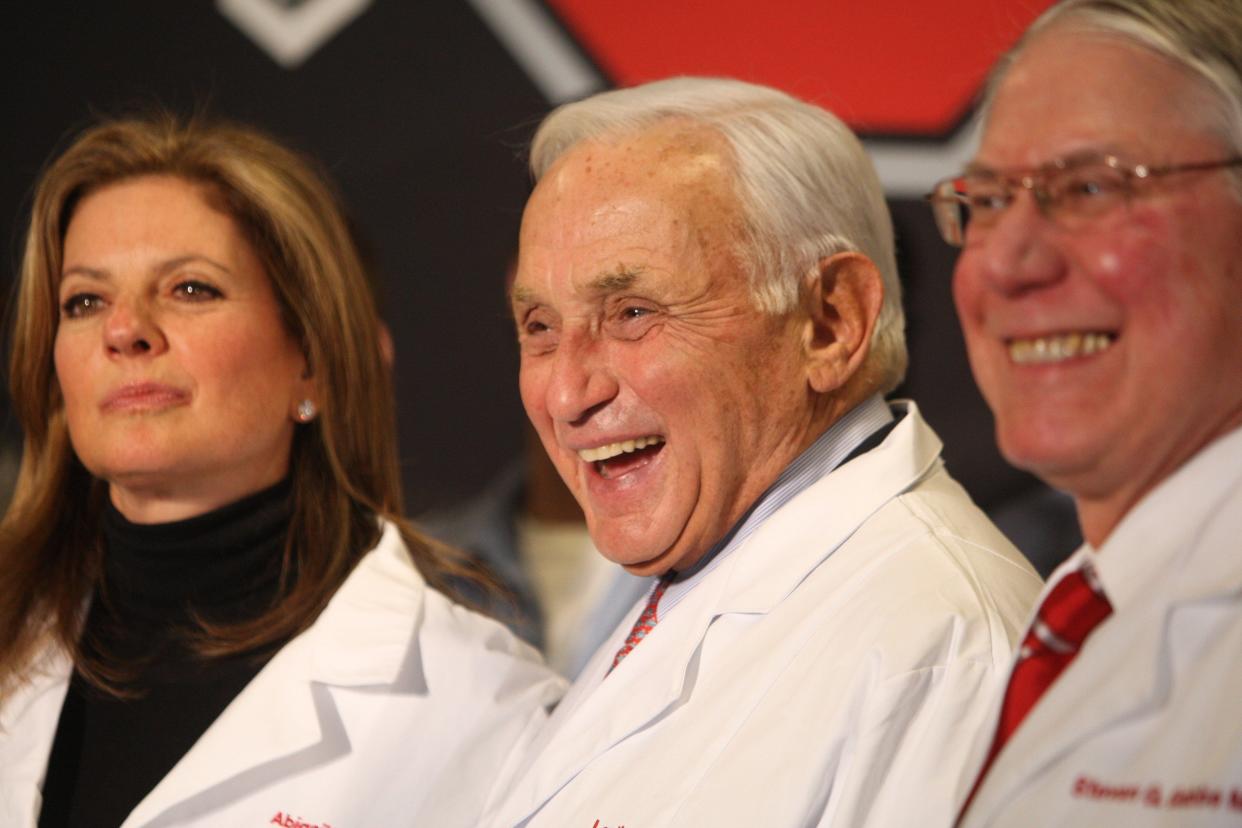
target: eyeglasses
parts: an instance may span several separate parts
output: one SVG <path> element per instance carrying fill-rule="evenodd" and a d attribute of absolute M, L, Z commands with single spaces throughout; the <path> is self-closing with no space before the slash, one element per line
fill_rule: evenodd
<path fill-rule="evenodd" d="M 976 171 L 939 181 L 925 198 L 931 205 L 939 231 L 948 245 L 963 245 L 967 223 L 985 230 L 995 224 L 1004 210 L 1014 201 L 1018 189 L 1030 190 L 1043 215 L 1071 229 L 1130 200 L 1137 182 L 1177 173 L 1211 170 L 1242 165 L 1242 155 L 1220 160 L 1162 166 L 1130 165 L 1111 155 L 1087 155 L 1054 161 L 1033 170 L 1005 172 Z"/>

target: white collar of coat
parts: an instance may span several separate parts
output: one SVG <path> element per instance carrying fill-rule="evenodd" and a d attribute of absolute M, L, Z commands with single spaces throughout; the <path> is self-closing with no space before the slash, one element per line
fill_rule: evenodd
<path fill-rule="evenodd" d="M 411 646 L 411 640 L 420 629 L 426 590 L 425 582 L 413 564 L 398 530 L 393 524 L 384 520 L 382 536 L 375 548 L 363 558 L 339 588 L 314 624 L 286 647 L 307 647 L 310 653 L 309 676 L 311 680 L 338 686 L 389 685 L 401 682 L 409 692 L 426 692 L 420 648 Z"/>
<path fill-rule="evenodd" d="M 420 628 L 426 587 L 423 578 L 412 563 L 396 526 L 383 520 L 381 539 L 373 550 L 365 555 L 339 588 L 312 626 L 288 643 L 274 658 L 279 658 L 291 648 L 307 652 L 309 680 L 340 686 L 384 685 L 418 676 L 410 692 L 423 692 L 427 689 L 420 657 L 410 641 Z M 72 670 L 72 661 L 59 647 L 44 646 L 26 682 L 1 709 L 0 729 L 9 729 L 43 693 L 66 681 Z M 411 658 L 416 658 L 419 663 L 410 665 Z"/>
<path fill-rule="evenodd" d="M 45 645 L 41 649 L 24 682 L 13 691 L 12 697 L 0 706 L 0 734 L 7 733 L 28 714 L 30 710 L 45 694 L 58 691 L 63 695 L 64 687 L 73 669 L 73 664 L 68 654 L 62 648 Z M 59 714 L 59 702 L 55 708 Z"/>
<path fill-rule="evenodd" d="M 1097 551 L 1087 549 L 1111 603 L 1117 611 L 1141 603 L 1149 603 L 1152 594 L 1175 595 L 1189 600 L 1242 591 L 1242 558 L 1235 554 L 1237 538 L 1223 538 L 1216 542 L 1202 535 L 1212 532 L 1228 532 L 1229 528 L 1213 522 L 1213 517 L 1237 509 L 1223 505 L 1230 499 L 1237 501 L 1242 487 L 1242 426 L 1209 444 L 1148 493 L 1127 514 Z"/>
<path fill-rule="evenodd" d="M 817 565 L 827 558 L 879 509 L 938 468 L 942 443 L 911 401 L 897 401 L 893 405 L 896 414 L 906 413 L 878 446 L 837 468 L 799 493 L 768 519 L 736 550 L 705 578 L 671 611 L 676 616 L 698 615 L 692 626 L 705 629 L 714 616 L 728 612 L 765 613 L 780 604 Z M 583 670 L 561 707 L 570 708 L 571 697 L 586 694 L 605 678 L 614 653 L 640 611 L 641 599 Z M 671 683 L 666 691 L 674 697 L 679 694 L 684 676 L 672 670 L 664 678 Z M 697 642 L 697 633 L 683 631 L 687 657 Z M 617 668 L 624 671 L 626 662 L 643 660 L 635 657 L 645 648 L 639 648 Z"/>
<path fill-rule="evenodd" d="M 782 602 L 810 572 L 876 512 L 939 467 L 938 459 L 943 445 L 911 400 L 894 402 L 895 414 L 906 413 L 879 445 L 838 468 L 811 485 L 771 516 L 726 563 L 731 571 L 721 611 L 766 612 Z M 778 563 L 768 554 L 746 554 L 746 548 L 768 548 L 776 538 L 781 546 Z"/>
<path fill-rule="evenodd" d="M 396 527 L 385 523 L 380 543 L 360 561 L 310 628 L 282 647 L 202 735 L 192 748 L 138 805 L 125 825 L 144 825 L 158 817 L 168 825 L 201 811 L 216 786 L 244 778 L 250 769 L 308 750 L 316 751 L 320 762 L 348 752 L 349 742 L 329 689 L 334 687 L 382 687 L 391 692 L 418 694 L 427 692 L 421 648 L 413 640 L 421 627 L 425 593 L 424 582 L 411 562 Z"/>
<path fill-rule="evenodd" d="M 892 408 L 900 419 L 881 444 L 837 468 L 802 491 L 758 527 L 751 537 L 692 590 L 672 612 L 681 616 L 705 612 L 699 623 L 705 626 L 714 615 L 726 612 L 767 612 L 782 602 L 813 568 L 825 559 L 875 512 L 937 468 L 942 443 L 911 401 L 893 401 Z M 602 681 L 614 655 L 645 602 L 640 599 L 580 674 L 570 694 L 580 694 Z M 777 561 L 769 552 L 774 538 L 781 545 Z M 680 676 L 669 692 L 680 693 Z M 831 511 L 824 511 L 824 503 L 832 504 Z M 560 707 L 569 707 L 566 698 Z"/>
<path fill-rule="evenodd" d="M 379 544 L 361 560 L 310 627 L 281 648 L 185 755 L 136 808 L 126 824 L 144 824 L 161 812 L 253 767 L 323 742 L 336 752 L 349 743 L 339 731 L 339 719 L 326 692 L 327 687 L 384 687 L 410 695 L 428 692 L 423 666 L 439 647 L 420 636 L 427 587 L 411 561 L 396 527 L 385 522 Z M 45 717 L 46 727 L 24 727 L 25 733 L 50 741 L 72 667 L 69 657 L 58 648 L 46 647 L 40 654 L 27 683 L 3 706 L 0 727 L 9 730 L 30 715 Z M 46 750 L 48 745 L 34 746 L 31 750 Z"/>

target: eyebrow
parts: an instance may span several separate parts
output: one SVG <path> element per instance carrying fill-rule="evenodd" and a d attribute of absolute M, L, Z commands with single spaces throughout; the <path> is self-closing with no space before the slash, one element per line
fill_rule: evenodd
<path fill-rule="evenodd" d="M 1118 148 L 1110 144 L 1105 146 L 1081 149 L 1034 166 L 1020 167 L 996 167 L 974 161 L 967 164 L 963 170 L 963 174 L 1003 175 L 1014 172 L 1020 172 L 1041 171 L 1053 168 L 1059 163 L 1069 166 L 1110 156 L 1114 156 L 1123 159 L 1127 157 L 1125 153 Z"/>
<path fill-rule="evenodd" d="M 80 275 L 95 279 L 104 280 L 109 280 L 111 276 L 110 272 L 94 268 L 90 268 L 85 266 L 74 266 L 63 270 L 60 275 L 60 282 L 70 275 Z"/>
<path fill-rule="evenodd" d="M 628 289 L 636 283 L 642 274 L 642 269 L 619 264 L 616 268 L 598 276 L 587 285 L 587 290 L 596 294 L 605 294 Z"/>
<path fill-rule="evenodd" d="M 603 295 L 629 289 L 642 277 L 644 271 L 640 268 L 619 264 L 613 269 L 598 275 L 585 285 L 585 291 L 593 295 Z M 538 296 L 534 290 L 524 286 L 515 284 L 510 293 L 510 301 L 514 304 L 530 304 L 538 301 Z"/>
<path fill-rule="evenodd" d="M 191 262 L 202 262 L 226 274 L 233 272 L 228 267 L 204 255 L 198 254 L 187 254 L 181 256 L 177 256 L 159 263 L 155 269 L 158 274 L 163 275 Z M 107 281 L 111 280 L 112 275 L 111 271 L 80 265 L 76 265 L 62 271 L 60 278 L 62 280 L 71 275 L 81 275 L 91 278 Z"/>
<path fill-rule="evenodd" d="M 536 296 L 534 291 L 524 286 L 515 284 L 509 292 L 510 304 L 529 304 L 535 302 Z"/>

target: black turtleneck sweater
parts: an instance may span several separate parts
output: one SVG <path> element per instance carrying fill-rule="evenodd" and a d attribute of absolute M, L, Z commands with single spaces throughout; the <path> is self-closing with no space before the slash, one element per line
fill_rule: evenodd
<path fill-rule="evenodd" d="M 217 623 L 237 622 L 259 615 L 276 595 L 281 557 L 290 519 L 291 484 L 287 481 L 208 514 L 170 524 L 131 524 L 109 504 L 104 515 L 105 572 L 84 626 L 83 647 L 109 664 L 125 666 L 131 676 L 120 684 L 126 698 L 105 694 L 91 686 L 75 670 L 62 710 L 50 757 L 39 827 L 50 828 L 120 825 L 247 684 L 277 649 L 275 645 L 257 653 L 206 660 L 192 652 L 187 637 L 196 617 Z"/>

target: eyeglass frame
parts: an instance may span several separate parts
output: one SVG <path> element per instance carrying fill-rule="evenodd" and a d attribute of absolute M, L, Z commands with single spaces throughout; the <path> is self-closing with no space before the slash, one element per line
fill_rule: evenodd
<path fill-rule="evenodd" d="M 1105 154 L 1092 154 L 1054 160 L 1038 167 L 991 173 L 1004 188 L 1006 208 L 1013 203 L 1018 188 L 1030 191 L 1041 213 L 1047 217 L 1053 201 L 1046 186 L 1048 177 L 1093 164 L 1101 164 L 1123 174 L 1126 186 L 1124 198 L 1128 201 L 1132 193 L 1134 181 L 1144 181 L 1176 173 L 1202 171 L 1242 166 L 1242 155 L 1235 155 L 1224 159 L 1154 166 L 1143 164 L 1130 164 L 1115 155 Z M 923 199 L 930 204 L 937 227 L 943 240 L 951 246 L 960 247 L 964 245 L 966 228 L 971 210 L 968 196 L 953 189 L 941 192 L 946 188 L 974 173 L 965 172 L 937 181 Z M 956 204 L 959 211 L 965 211 L 966 221 L 960 217 L 951 221 L 958 229 L 958 233 L 950 233 L 942 217 L 945 205 Z"/>

